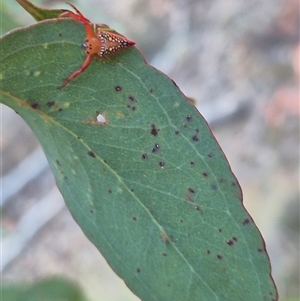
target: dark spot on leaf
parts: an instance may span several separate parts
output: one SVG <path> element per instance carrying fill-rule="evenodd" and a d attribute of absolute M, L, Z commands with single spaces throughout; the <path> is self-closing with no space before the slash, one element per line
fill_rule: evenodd
<path fill-rule="evenodd" d="M 194 189 L 190 187 L 189 189 L 188 187 L 189 192 L 194 194 L 195 192 L 195 190 Z"/>
<path fill-rule="evenodd" d="M 158 152 L 158 151 L 160 147 L 160 145 L 159 144 L 155 144 L 153 148 L 152 149 L 152 153 L 154 153 Z"/>
<path fill-rule="evenodd" d="M 185 123 L 183 123 L 183 127 L 186 128 L 187 126 L 187 124 Z"/>
<path fill-rule="evenodd" d="M 186 119 L 188 122 L 192 121 L 192 117 L 193 116 L 189 115 L 186 117 Z"/>
<path fill-rule="evenodd" d="M 234 241 L 230 239 L 231 240 L 227 240 L 226 243 L 230 246 L 232 246 L 234 243 Z"/>
<path fill-rule="evenodd" d="M 136 102 L 136 100 L 134 96 L 129 96 L 128 99 L 132 102 Z"/>
<path fill-rule="evenodd" d="M 209 152 L 207 156 L 210 158 L 214 157 L 213 156 L 213 153 L 211 151 L 210 154 Z"/>
<path fill-rule="evenodd" d="M 199 129 L 197 129 L 199 128 L 195 129 L 195 133 L 199 133 Z"/>
<path fill-rule="evenodd" d="M 147 160 L 148 156 L 145 152 L 144 155 L 143 153 L 141 157 L 142 159 L 143 160 Z"/>
<path fill-rule="evenodd" d="M 141 271 L 141 269 L 139 268 L 137 268 L 137 272 L 140 273 Z"/>
<path fill-rule="evenodd" d="M 222 229 L 220 228 L 217 230 L 220 232 L 222 232 Z"/>
<path fill-rule="evenodd" d="M 135 192 L 134 191 L 133 187 L 132 189 L 130 189 L 131 192 Z"/>
<path fill-rule="evenodd" d="M 47 101 L 47 106 L 50 107 L 54 106 L 55 102 L 53 101 L 49 101 L 48 103 Z"/>
<path fill-rule="evenodd" d="M 250 223 L 250 221 L 247 217 L 243 222 L 243 225 L 246 225 Z"/>
<path fill-rule="evenodd" d="M 165 253 L 161 254 L 165 257 L 167 256 L 167 253 Z"/>
<path fill-rule="evenodd" d="M 96 157 L 95 153 L 91 151 L 88 151 L 88 155 L 94 158 Z"/>
<path fill-rule="evenodd" d="M 223 256 L 219 254 L 217 254 L 217 258 L 221 260 L 223 259 Z"/>
<path fill-rule="evenodd" d="M 201 206 L 196 205 L 198 206 L 195 206 L 195 208 L 198 212 L 199 210 L 201 214 L 203 213 L 200 207 Z"/>
<path fill-rule="evenodd" d="M 161 234 L 162 239 L 164 243 L 166 243 L 170 240 L 169 239 L 165 231 L 162 231 Z"/>
<path fill-rule="evenodd" d="M 153 89 L 151 88 L 149 91 L 149 93 L 153 93 Z"/>
<path fill-rule="evenodd" d="M 207 254 L 210 254 L 211 253 L 210 250 L 207 250 Z"/>
<path fill-rule="evenodd" d="M 199 141 L 199 137 L 197 135 L 193 135 L 195 136 L 192 136 L 192 140 L 196 142 Z"/>
<path fill-rule="evenodd" d="M 115 91 L 120 92 L 122 89 L 120 86 L 115 86 Z"/>
<path fill-rule="evenodd" d="M 261 248 L 256 249 L 259 251 L 257 252 L 263 253 L 265 251 Z"/>
<path fill-rule="evenodd" d="M 180 133 L 179 129 L 178 131 L 177 129 L 175 132 L 176 135 L 179 135 Z"/>
<path fill-rule="evenodd" d="M 151 132 L 150 130 L 151 135 L 155 136 L 159 135 L 158 134 L 159 129 L 154 125 L 156 124 L 152 124 L 151 127 Z"/>
<path fill-rule="evenodd" d="M 232 239 L 236 242 L 237 242 L 237 238 L 236 237 L 232 237 Z"/>
<path fill-rule="evenodd" d="M 56 160 L 57 165 L 61 166 L 61 162 L 58 160 Z"/>
<path fill-rule="evenodd" d="M 160 167 L 163 168 L 165 167 L 165 163 L 162 161 L 160 161 L 159 164 Z"/>
<path fill-rule="evenodd" d="M 111 195 L 112 191 L 111 189 L 110 189 L 108 189 L 108 193 L 110 193 Z"/>
<path fill-rule="evenodd" d="M 81 139 L 78 135 L 77 138 L 79 141 Z"/>
<path fill-rule="evenodd" d="M 137 219 L 134 215 L 132 218 L 135 222 Z"/>
<path fill-rule="evenodd" d="M 93 214 L 93 210 L 91 208 L 90 212 Z"/>
<path fill-rule="evenodd" d="M 206 172 L 204 172 L 201 174 L 205 177 L 208 177 L 210 175 Z"/>
<path fill-rule="evenodd" d="M 63 36 L 62 35 L 62 33 L 59 33 L 59 37 Z"/>
<path fill-rule="evenodd" d="M 217 185 L 216 184 L 212 184 L 211 186 L 212 190 L 217 190 Z"/>
<path fill-rule="evenodd" d="M 183 219 L 180 219 L 180 222 L 183 223 Z"/>
<path fill-rule="evenodd" d="M 195 166 L 195 162 L 193 161 L 190 162 L 191 166 Z"/>
<path fill-rule="evenodd" d="M 59 113 L 60 112 L 64 110 L 61 108 L 58 109 Z"/>
<path fill-rule="evenodd" d="M 31 104 L 31 107 L 34 109 L 36 109 L 40 106 L 36 103 L 32 103 L 34 104 Z"/>
<path fill-rule="evenodd" d="M 132 108 L 132 111 L 135 111 L 136 109 L 136 107 L 134 105 Z"/>

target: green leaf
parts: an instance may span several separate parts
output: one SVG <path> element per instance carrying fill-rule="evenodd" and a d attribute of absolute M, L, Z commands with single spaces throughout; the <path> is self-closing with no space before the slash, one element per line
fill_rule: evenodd
<path fill-rule="evenodd" d="M 36 6 L 29 1 L 27 0 L 16 0 L 28 13 L 32 15 L 33 18 L 37 21 L 39 21 L 47 19 L 57 18 L 60 14 L 64 12 L 64 10 L 62 9 L 49 9 L 43 8 Z"/>
<path fill-rule="evenodd" d="M 170 79 L 144 62 L 143 58 L 136 48 L 127 49 L 103 61 L 95 59 L 87 69 L 63 89 L 57 89 L 66 77 L 79 68 L 85 57 L 81 52 L 80 45 L 85 37 L 84 27 L 77 22 L 69 20 L 51 20 L 12 32 L 1 40 L 1 101 L 19 113 L 30 126 L 42 144 L 60 190 L 71 213 L 86 235 L 100 251 L 114 270 L 125 282 L 132 291 L 144 301 L 243 300 L 277 300 L 277 292 L 271 277 L 269 261 L 261 235 L 243 206 L 240 188 L 225 158 L 204 119 Z"/>
<path fill-rule="evenodd" d="M 1 300 L 12 301 L 59 301 L 57 300 L 66 301 L 83 301 L 87 300 L 79 289 L 78 286 L 62 278 L 53 278 L 40 281 L 29 286 L 21 285 L 15 285 L 5 286 L 1 288 Z"/>

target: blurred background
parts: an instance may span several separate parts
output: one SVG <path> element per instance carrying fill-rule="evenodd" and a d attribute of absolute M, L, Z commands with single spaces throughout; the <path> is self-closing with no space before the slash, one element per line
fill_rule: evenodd
<path fill-rule="evenodd" d="M 148 62 L 171 77 L 188 97 L 195 99 L 197 107 L 209 124 L 241 185 L 244 196 L 244 204 L 263 235 L 272 266 L 272 274 L 279 291 L 280 300 L 288 301 L 299 300 L 299 52 L 299 0 L 172 0 L 72 0 L 78 9 L 91 20 L 100 23 L 106 23 L 136 42 Z M 89 300 L 124 301 L 134 301 L 138 300 L 112 271 L 96 249 L 86 238 L 65 207 L 62 199 L 38 142 L 29 128 L 15 112 L 1 105 L 2 231 L 2 283 L 32 282 L 55 275 L 66 276 L 82 287 Z M 14 1 L 1 1 L 2 34 L 14 28 L 36 22 Z M 63 1 L 31 0 L 34 4 L 51 8 L 69 8 Z"/>

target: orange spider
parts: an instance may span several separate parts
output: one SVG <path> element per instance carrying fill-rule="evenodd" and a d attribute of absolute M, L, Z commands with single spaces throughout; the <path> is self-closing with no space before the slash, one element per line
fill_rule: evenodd
<path fill-rule="evenodd" d="M 75 6 L 70 3 L 67 3 L 75 10 L 77 14 L 67 10 L 58 16 L 58 18 L 65 17 L 69 17 L 75 20 L 84 24 L 86 32 L 87 37 L 84 41 L 83 47 L 87 56 L 85 60 L 79 69 L 72 73 L 64 82 L 61 87 L 62 88 L 67 85 L 70 81 L 76 77 L 86 69 L 90 64 L 92 60 L 94 55 L 96 55 L 102 58 L 112 55 L 122 50 L 135 45 L 135 42 L 132 41 L 121 35 L 114 33 L 109 32 L 109 26 L 106 32 L 103 28 L 107 25 L 101 25 L 101 27 L 95 23 L 91 23 L 88 19 L 84 17 L 81 13 Z"/>

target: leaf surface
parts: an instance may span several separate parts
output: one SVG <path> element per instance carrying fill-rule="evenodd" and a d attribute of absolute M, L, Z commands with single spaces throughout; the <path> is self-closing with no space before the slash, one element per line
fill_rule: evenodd
<path fill-rule="evenodd" d="M 57 300 L 66 301 L 87 301 L 87 300 L 76 284 L 62 278 L 53 278 L 40 281 L 28 286 L 23 284 L 21 285 L 16 284 L 8 286 L 1 287 L 1 299 L 8 301 L 59 301 Z"/>
<path fill-rule="evenodd" d="M 80 45 L 85 36 L 84 27 L 77 22 L 69 20 L 47 20 L 27 28 L 17 30 L 1 39 L 1 101 L 19 113 L 30 126 L 42 144 L 60 190 L 71 213 L 86 235 L 100 251 L 114 270 L 135 294 L 145 301 L 242 300 L 277 300 L 277 293 L 270 274 L 270 265 L 263 241 L 257 228 L 243 206 L 241 190 L 223 154 L 203 118 L 170 79 L 147 64 L 136 48 L 127 49 L 103 61 L 95 59 L 85 72 L 72 81 L 63 89 L 57 89 L 66 77 L 79 68 L 85 57 L 80 50 Z"/>

